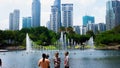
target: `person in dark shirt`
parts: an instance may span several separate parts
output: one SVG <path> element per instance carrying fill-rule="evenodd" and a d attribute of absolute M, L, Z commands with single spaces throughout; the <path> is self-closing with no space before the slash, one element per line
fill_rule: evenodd
<path fill-rule="evenodd" d="M 2 67 L 2 60 L 0 58 L 0 67 Z"/>
<path fill-rule="evenodd" d="M 60 61 L 59 53 L 57 52 L 55 53 L 54 62 L 54 68 L 60 68 L 60 64 L 61 60 Z"/>
<path fill-rule="evenodd" d="M 46 59 L 49 59 L 49 54 L 46 54 Z M 50 68 L 50 65 L 47 67 Z"/>

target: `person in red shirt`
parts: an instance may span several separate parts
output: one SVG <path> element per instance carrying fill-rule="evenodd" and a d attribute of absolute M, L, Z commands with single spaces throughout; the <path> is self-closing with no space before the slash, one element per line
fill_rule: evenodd
<path fill-rule="evenodd" d="M 65 52 L 65 56 L 64 63 L 64 68 L 69 68 L 69 55 L 68 57 L 69 53 L 70 52 Z"/>

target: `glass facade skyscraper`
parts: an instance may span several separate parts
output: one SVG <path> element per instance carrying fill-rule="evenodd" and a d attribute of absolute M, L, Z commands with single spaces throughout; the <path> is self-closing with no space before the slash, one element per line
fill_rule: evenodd
<path fill-rule="evenodd" d="M 40 21 L 41 19 L 40 14 L 41 16 L 40 12 L 41 6 L 40 5 L 40 1 L 38 0 L 33 0 L 32 7 L 32 27 L 39 27 L 40 25 Z"/>
<path fill-rule="evenodd" d="M 77 34 L 81 34 L 81 27 L 79 26 L 74 26 L 74 30 Z"/>
<path fill-rule="evenodd" d="M 62 4 L 62 21 L 63 27 L 73 27 L 73 4 Z"/>
<path fill-rule="evenodd" d="M 61 6 L 60 8 L 61 4 L 61 0 L 55 0 L 54 3 L 53 7 L 52 5 L 51 8 L 51 13 L 50 18 L 51 30 L 56 31 L 54 32 L 58 32 L 60 27 L 61 27 Z"/>
<path fill-rule="evenodd" d="M 22 28 L 31 28 L 32 20 L 31 22 L 32 18 L 30 17 L 23 17 L 22 22 Z"/>
<path fill-rule="evenodd" d="M 106 24 L 102 23 L 99 23 L 98 26 L 98 31 L 100 31 L 101 32 L 106 31 Z"/>
<path fill-rule="evenodd" d="M 87 16 L 83 16 L 83 26 L 87 26 L 88 23 L 95 23 L 95 20 L 93 16 L 91 16 L 85 15 Z"/>
<path fill-rule="evenodd" d="M 19 26 L 20 16 L 20 12 L 17 8 L 16 11 L 15 9 L 13 13 L 10 13 L 9 20 L 9 29 L 12 30 L 19 30 Z"/>
<path fill-rule="evenodd" d="M 109 30 L 110 30 L 115 27 L 115 26 L 120 25 L 120 1 L 116 0 L 112 0 L 114 1 L 108 1 L 106 5 L 106 29 Z"/>
<path fill-rule="evenodd" d="M 98 30 L 98 24 L 92 23 L 88 23 L 87 26 L 87 31 L 91 31 L 91 30 L 96 34 Z"/>
<path fill-rule="evenodd" d="M 13 30 L 13 13 L 10 13 L 9 18 L 9 30 Z"/>

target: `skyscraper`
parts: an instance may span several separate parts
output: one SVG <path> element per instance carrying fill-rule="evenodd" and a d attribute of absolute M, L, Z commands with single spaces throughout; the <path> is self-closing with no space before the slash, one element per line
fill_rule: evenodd
<path fill-rule="evenodd" d="M 38 0 L 33 0 L 32 7 L 32 27 L 39 27 L 40 25 L 41 16 L 40 18 L 41 13 L 40 15 L 40 10 L 41 6 L 40 5 L 40 1 Z"/>
<path fill-rule="evenodd" d="M 20 16 L 20 11 L 18 10 L 14 10 L 13 21 L 13 30 L 19 30 L 19 26 Z"/>
<path fill-rule="evenodd" d="M 52 30 L 56 32 L 58 32 L 58 31 L 61 26 L 61 10 L 60 6 L 61 4 L 61 0 L 55 0 L 54 3 L 53 7 L 52 5 L 51 8 L 51 13 L 50 17 L 51 29 Z"/>
<path fill-rule="evenodd" d="M 77 34 L 81 34 L 81 27 L 79 26 L 74 26 L 74 30 Z"/>
<path fill-rule="evenodd" d="M 46 25 L 47 28 L 50 29 L 50 25 L 51 25 L 49 20 Z"/>
<path fill-rule="evenodd" d="M 95 23 L 95 20 L 93 16 L 91 16 L 85 15 L 87 16 L 83 16 L 83 26 L 87 26 L 88 23 Z"/>
<path fill-rule="evenodd" d="M 87 31 L 91 31 L 91 30 L 96 34 L 98 30 L 98 24 L 92 23 L 88 23 L 86 29 L 87 27 Z"/>
<path fill-rule="evenodd" d="M 114 1 L 108 1 L 106 7 L 106 28 L 107 30 L 111 30 L 113 28 L 118 25 L 120 25 L 120 18 L 119 20 L 120 16 L 120 1 L 116 0 L 112 0 Z"/>
<path fill-rule="evenodd" d="M 22 28 L 31 28 L 31 27 L 32 21 L 31 23 L 32 18 L 30 17 L 23 17 L 22 22 Z"/>
<path fill-rule="evenodd" d="M 9 20 L 9 29 L 12 30 L 19 30 L 19 22 L 20 16 L 20 12 L 17 8 L 16 11 L 15 9 L 13 13 L 10 13 Z"/>
<path fill-rule="evenodd" d="M 86 35 L 87 29 L 87 27 L 86 26 L 82 26 L 81 31 L 82 29 L 82 35 Z"/>
<path fill-rule="evenodd" d="M 9 18 L 9 30 L 13 30 L 13 13 L 10 13 Z"/>
<path fill-rule="evenodd" d="M 63 27 L 73 27 L 73 4 L 62 4 L 62 21 Z"/>
<path fill-rule="evenodd" d="M 106 24 L 102 23 L 99 23 L 98 26 L 98 31 L 100 31 L 101 32 L 106 31 Z"/>

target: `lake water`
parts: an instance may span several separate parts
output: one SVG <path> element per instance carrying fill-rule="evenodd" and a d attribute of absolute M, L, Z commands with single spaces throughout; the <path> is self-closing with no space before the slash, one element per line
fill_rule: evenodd
<path fill-rule="evenodd" d="M 69 50 L 70 66 L 70 68 L 120 68 L 120 51 L 112 50 Z M 51 68 L 55 68 L 52 66 L 54 66 L 53 61 L 54 53 L 57 51 L 52 51 L 46 50 L 48 51 L 32 51 L 28 52 L 24 51 L 20 51 L 6 52 L 0 52 L 0 57 L 2 60 L 3 64 L 3 68 L 38 68 L 37 64 L 39 59 L 41 58 L 42 53 L 46 53 L 50 55 L 49 60 L 50 58 L 51 64 L 50 63 L 51 67 Z M 65 68 L 63 66 L 64 57 L 64 53 L 65 51 L 60 50 L 59 53 L 60 53 L 59 55 L 61 58 L 61 68 Z"/>

